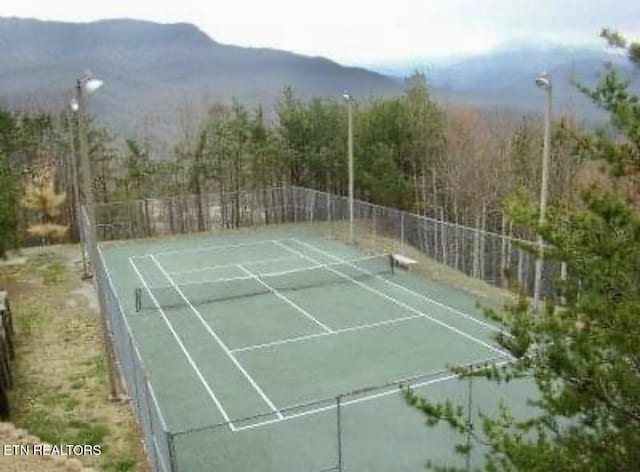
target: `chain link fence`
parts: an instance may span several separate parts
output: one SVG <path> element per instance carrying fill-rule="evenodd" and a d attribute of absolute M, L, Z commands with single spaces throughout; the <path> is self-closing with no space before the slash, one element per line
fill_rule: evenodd
<path fill-rule="evenodd" d="M 142 432 L 147 456 L 156 471 L 168 472 L 174 470 L 171 465 L 170 436 L 152 387 L 148 379 L 142 358 L 138 350 L 122 306 L 118 299 L 101 251 L 96 240 L 96 229 L 87 209 L 83 207 L 81 213 L 80 226 L 93 273 L 105 329 L 105 342 L 111 344 L 115 359 L 110 360 L 116 363 Z"/>
<path fill-rule="evenodd" d="M 374 252 L 381 249 L 407 255 L 426 255 L 431 261 L 497 287 L 508 288 L 510 282 L 516 282 L 527 295 L 533 295 L 536 255 L 526 248 L 534 247 L 534 241 L 483 230 L 415 214 L 358 200 L 354 200 L 353 243 L 365 250 Z M 305 188 L 294 186 L 290 188 L 294 215 L 293 220 L 299 222 L 328 222 L 333 237 L 349 242 L 349 211 L 348 198 Z M 553 296 L 556 292 L 556 282 L 566 277 L 566 267 L 554 260 L 543 260 L 541 296 Z"/>
<path fill-rule="evenodd" d="M 398 397 L 400 386 L 434 389 L 436 396 L 459 399 L 474 412 L 471 383 L 455 381 L 454 376 L 443 371 L 406 379 L 292 407 L 262 416 L 233 420 L 227 423 L 186 431 L 170 431 L 163 417 L 134 337 L 109 275 L 98 241 L 159 237 L 276 224 L 309 229 L 355 244 L 364 251 L 378 254 L 382 251 L 425 256 L 439 265 L 499 287 L 505 287 L 510 275 L 530 294 L 533 288 L 535 257 L 521 246 L 531 242 L 446 222 L 360 201 L 354 203 L 353 241 L 349 229 L 348 198 L 299 187 L 281 187 L 252 192 L 196 195 L 96 205 L 93 216 L 83 207 L 80 223 L 84 243 L 94 274 L 108 341 L 112 343 L 115 360 L 143 434 L 147 454 L 154 470 L 175 472 L 193 470 L 280 470 L 337 471 L 364 470 L 361 459 L 371 453 L 371 445 L 386 443 L 408 434 L 398 422 L 392 429 L 388 418 L 404 418 L 404 412 L 411 411 Z M 555 261 L 545 261 L 543 293 L 552 294 L 554 280 L 562 274 L 562 268 Z M 411 435 L 419 431 L 445 438 L 445 443 L 434 451 L 451 449 L 451 443 L 446 431 L 426 429 L 421 419 Z M 381 409 L 367 399 L 387 398 L 397 404 Z M 415 458 L 408 453 L 406 459 L 408 465 L 423 464 L 422 450 Z M 391 436 L 380 433 L 379 428 L 391 430 Z M 438 394 L 437 389 L 446 385 L 447 389 Z M 389 464 L 394 471 L 404 469 Z M 309 455 L 309 444 L 313 445 L 313 453 Z M 436 441 L 432 435 L 424 441 Z"/>
<path fill-rule="evenodd" d="M 97 204 L 96 209 L 97 235 L 100 240 L 117 240 L 158 237 L 181 234 L 217 231 L 228 229 L 292 222 L 293 214 L 291 198 L 292 194 L 288 188 L 278 187 L 257 191 L 177 196 L 172 197 Z"/>
<path fill-rule="evenodd" d="M 495 399 L 505 395 L 505 391 L 499 392 L 485 379 L 472 377 L 461 379 L 447 370 L 440 370 L 350 392 L 281 409 L 276 413 L 271 412 L 198 428 L 170 432 L 173 463 L 178 471 L 207 470 L 258 470 L 266 472 L 299 471 L 315 472 L 377 470 L 421 470 L 427 457 L 452 465 L 452 460 L 460 466 L 465 464 L 460 458 L 452 458 L 451 451 L 454 444 L 473 444 L 475 449 L 468 465 L 480 465 L 482 458 L 482 445 L 473 437 L 452 432 L 445 427 L 432 429 L 426 427 L 420 415 L 406 404 L 401 392 L 409 388 L 420 395 L 428 395 L 432 401 L 447 401 L 464 406 L 469 418 L 480 422 L 479 412 L 490 408 Z M 505 355 L 465 366 L 471 369 L 504 364 L 508 360 Z M 415 447 L 416 441 L 420 441 L 428 448 Z"/>
<path fill-rule="evenodd" d="M 102 204 L 95 206 L 97 237 L 101 240 L 113 240 L 156 237 L 278 224 L 315 224 L 314 229 L 328 232 L 332 237 L 356 244 L 364 251 L 379 253 L 386 250 L 409 255 L 424 255 L 434 262 L 470 277 L 497 287 L 508 288 L 509 282 L 514 280 L 529 296 L 533 293 L 535 274 L 535 254 L 525 248 L 534 246 L 534 241 L 465 226 L 357 200 L 354 203 L 353 241 L 349 241 L 349 207 L 348 198 L 301 187 L 290 186 L 243 192 L 193 195 Z M 543 262 L 541 296 L 553 296 L 556 292 L 555 282 L 566 277 L 566 271 L 562 264 L 552 259 Z"/>

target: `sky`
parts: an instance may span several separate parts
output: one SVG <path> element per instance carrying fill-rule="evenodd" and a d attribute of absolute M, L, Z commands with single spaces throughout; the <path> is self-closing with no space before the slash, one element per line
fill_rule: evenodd
<path fill-rule="evenodd" d="M 418 58 L 440 59 L 455 56 L 483 53 L 512 40 L 544 39 L 568 44 L 597 43 L 598 32 L 605 26 L 617 29 L 634 39 L 640 39 L 640 0 L 323 0 L 312 2 L 296 0 L 111 0 L 100 2 L 73 0 L 0 0 L 0 16 L 12 16 L 64 21 L 81 22 L 115 18 L 133 18 L 167 23 L 180 22 L 193 23 L 218 42 L 245 46 L 270 47 L 311 55 L 325 56 L 346 64 L 393 62 Z"/>

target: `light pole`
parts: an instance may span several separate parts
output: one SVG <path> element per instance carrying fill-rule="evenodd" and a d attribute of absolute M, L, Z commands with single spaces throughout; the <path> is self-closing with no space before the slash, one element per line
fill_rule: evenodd
<path fill-rule="evenodd" d="M 536 86 L 546 91 L 547 101 L 544 129 L 544 140 L 542 162 L 542 172 L 540 196 L 540 201 L 539 222 L 541 226 L 544 222 L 547 202 L 550 142 L 550 125 L 552 109 L 552 84 L 550 78 L 545 72 L 535 79 Z M 540 296 L 542 277 L 544 241 L 540 233 L 537 238 L 538 250 L 538 255 L 535 266 L 534 297 L 534 308 L 537 312 L 540 307 Z"/>
<path fill-rule="evenodd" d="M 354 216 L 353 212 L 354 200 L 354 174 L 353 151 L 353 110 L 352 112 L 353 97 L 346 91 L 344 91 L 343 96 L 347 104 L 348 118 L 348 189 L 349 211 L 349 240 L 350 244 L 353 244 L 354 231 L 353 228 Z"/>
<path fill-rule="evenodd" d="M 80 165 L 82 182 L 83 203 L 89 217 L 87 230 L 93 235 L 92 244 L 96 244 L 93 192 L 91 182 L 92 180 L 88 144 L 88 135 L 86 123 L 86 106 L 85 95 L 93 93 L 103 85 L 102 81 L 92 77 L 89 71 L 76 80 L 76 97 L 71 103 L 72 109 L 77 112 L 78 120 L 78 136 Z M 119 385 L 115 362 L 116 360 L 113 348 L 110 323 L 107 318 L 107 308 L 101 296 L 99 296 L 103 340 L 110 383 L 110 399 L 119 400 Z"/>
<path fill-rule="evenodd" d="M 69 122 L 70 124 L 70 163 L 72 170 L 73 189 L 76 224 L 78 230 L 80 241 L 83 272 L 82 277 L 83 279 L 87 279 L 91 277 L 87 262 L 87 257 L 85 249 L 84 232 L 81 226 L 81 219 L 82 217 L 79 184 L 78 171 L 78 159 L 76 154 L 73 121 L 72 117 Z M 74 112 L 78 112 L 78 103 L 75 98 L 71 100 L 70 107 Z"/>

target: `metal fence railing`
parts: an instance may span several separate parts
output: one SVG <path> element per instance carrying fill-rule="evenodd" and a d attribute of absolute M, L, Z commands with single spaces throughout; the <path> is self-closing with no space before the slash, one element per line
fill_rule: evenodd
<path fill-rule="evenodd" d="M 310 225 L 330 232 L 334 237 L 346 238 L 348 234 L 348 202 L 346 198 L 300 187 L 279 187 L 260 191 L 176 197 L 97 205 L 92 212 L 82 209 L 81 229 L 85 246 L 94 274 L 108 340 L 112 343 L 115 360 L 142 431 L 149 460 L 156 471 L 221 470 L 267 470 L 349 471 L 349 457 L 366 447 L 366 425 L 372 416 L 364 407 L 364 399 L 381 398 L 397 392 L 400 385 L 433 388 L 452 377 L 440 372 L 401 380 L 277 411 L 281 418 L 291 419 L 291 429 L 283 430 L 271 413 L 263 417 L 245 418 L 188 431 L 171 431 L 166 424 L 126 315 L 117 296 L 98 242 L 105 240 L 140 238 L 276 224 Z M 521 247 L 518 240 L 507 236 L 466 227 L 356 200 L 354 207 L 354 243 L 379 253 L 381 248 L 405 253 L 418 252 L 442 265 L 497 286 L 504 286 L 507 272 L 511 272 L 525 289 L 532 292 L 535 256 Z M 544 293 L 552 293 L 554 280 L 562 272 L 555 261 L 544 261 Z M 471 407 L 472 402 L 465 383 L 461 382 L 446 395 L 454 394 Z M 316 444 L 312 457 L 306 454 L 304 444 Z M 244 464 L 227 462 L 230 455 Z"/>

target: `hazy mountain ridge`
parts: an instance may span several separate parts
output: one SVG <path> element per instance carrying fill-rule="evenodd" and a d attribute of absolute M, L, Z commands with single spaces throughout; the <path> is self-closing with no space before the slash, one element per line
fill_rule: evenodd
<path fill-rule="evenodd" d="M 134 117 L 157 116 L 167 118 L 186 103 L 201 112 L 214 100 L 229 100 L 233 97 L 248 105 L 273 104 L 284 85 L 291 85 L 301 97 L 333 95 L 339 97 L 346 88 L 357 97 L 396 94 L 402 87 L 389 77 L 357 67 L 345 67 L 325 58 L 309 57 L 272 49 L 238 47 L 217 43 L 192 24 L 162 24 L 133 20 L 107 20 L 84 24 L 68 23 L 11 18 L 0 18 L 0 44 L 3 50 L 0 56 L 0 102 L 15 106 L 33 104 L 56 108 L 65 107 L 72 94 L 75 79 L 88 69 L 105 82 L 104 90 L 92 97 L 92 106 L 113 122 L 129 121 Z"/>
<path fill-rule="evenodd" d="M 602 116 L 589 100 L 578 91 L 572 82 L 577 81 L 588 86 L 595 85 L 604 72 L 604 63 L 611 63 L 620 70 L 625 78 L 632 80 L 632 90 L 640 90 L 637 74 L 624 56 L 612 50 L 590 45 L 578 46 L 568 46 L 545 40 L 539 41 L 519 41 L 504 46 L 487 53 L 453 59 L 441 60 L 414 59 L 368 65 L 376 71 L 403 76 L 417 69 L 424 71 L 439 97 L 449 102 L 473 104 L 481 106 L 505 106 L 524 111 L 542 111 L 541 92 L 535 87 L 534 80 L 541 71 L 546 71 L 552 79 L 554 90 L 554 107 L 557 113 L 573 113 L 580 119 L 591 120 Z"/>

